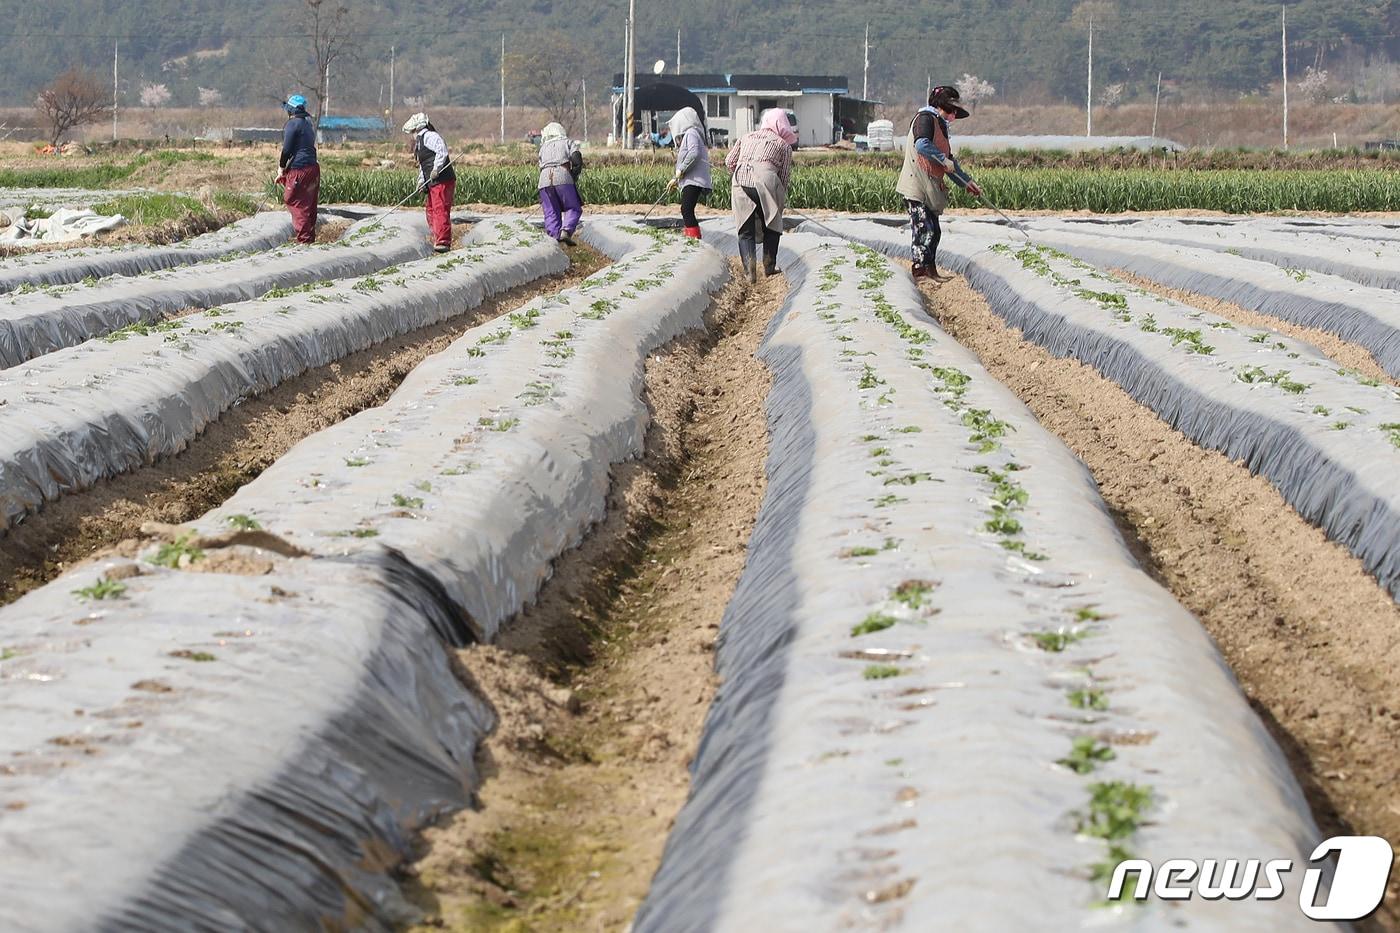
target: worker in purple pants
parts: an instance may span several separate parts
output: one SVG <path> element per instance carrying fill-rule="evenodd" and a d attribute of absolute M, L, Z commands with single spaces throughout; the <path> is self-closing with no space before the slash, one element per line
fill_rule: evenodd
<path fill-rule="evenodd" d="M 551 123 L 543 129 L 539 157 L 539 195 L 547 235 L 571 246 L 575 244 L 572 235 L 581 221 L 582 203 L 577 188 L 577 177 L 582 168 L 582 157 L 577 145 L 569 139 L 563 127 L 557 123 Z"/>

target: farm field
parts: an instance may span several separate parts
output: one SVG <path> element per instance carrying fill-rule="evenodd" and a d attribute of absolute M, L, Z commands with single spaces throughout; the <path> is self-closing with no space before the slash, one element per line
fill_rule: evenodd
<path fill-rule="evenodd" d="M 576 247 L 548 240 L 526 206 L 530 171 L 492 165 L 468 170 L 458 213 L 452 252 L 433 255 L 419 210 L 378 214 L 405 186 L 398 173 L 357 170 L 326 180 L 336 230 L 315 247 L 289 247 L 285 214 L 242 210 L 169 243 L 100 244 L 0 258 L 0 878 L 0 928 L 222 926 L 239 917 L 273 928 L 532 930 L 1315 928 L 1298 906 L 1304 865 L 1325 838 L 1369 834 L 1400 845 L 1400 492 L 1400 223 L 1389 218 L 1246 212 L 1359 210 L 1398 201 L 1393 171 L 1290 186 L 1266 172 L 1184 171 L 988 168 L 1009 207 L 1043 209 L 1017 231 L 984 212 L 950 215 L 939 254 L 949 280 L 914 282 L 882 168 L 808 167 L 793 218 L 774 277 L 744 281 L 729 218 L 709 214 L 700 242 L 611 206 L 589 207 Z M 1291 858 L 1282 899 L 1109 900 L 1108 883 L 1122 860 Z M 647 165 L 592 168 L 590 203 L 649 204 L 666 169 Z M 1383 904 L 1359 929 L 1400 930 L 1400 877 L 1393 871 Z M 141 168 L 71 186 L 60 197 L 99 202 Z"/>
<path fill-rule="evenodd" d="M 1388 212 L 1400 203 L 1400 174 L 1394 154 L 1339 151 L 1324 153 L 1249 153 L 1224 151 L 1186 154 L 1167 163 L 1144 153 L 971 152 L 964 159 L 1005 210 L 1063 212 L 1217 212 L 1239 214 L 1291 212 Z M 234 148 L 212 146 L 103 151 L 69 157 L 37 157 L 18 145 L 0 143 L 0 186 L 21 189 L 65 188 L 71 197 L 83 189 L 178 193 L 192 221 L 207 213 L 247 214 L 257 202 L 274 208 L 280 201 L 274 186 L 276 153 L 268 147 Z M 902 210 L 893 188 L 900 164 L 887 153 L 867 154 L 816 149 L 798 151 L 790 201 L 797 210 L 886 212 Z M 394 205 L 413 191 L 416 179 L 401 148 L 386 144 L 344 145 L 322 150 L 322 202 Z M 458 204 L 480 209 L 486 205 L 525 208 L 535 205 L 537 181 L 533 146 L 471 146 L 459 154 Z M 662 192 L 672 170 L 667 152 L 598 150 L 579 180 L 585 204 L 616 206 L 650 205 Z M 714 192 L 707 201 L 709 210 L 728 210 L 729 179 L 717 150 Z M 980 209 L 983 205 L 955 190 L 951 201 L 957 210 Z M 110 205 L 129 214 L 139 213 L 140 200 Z M 166 197 L 158 207 L 174 214 L 180 204 Z"/>

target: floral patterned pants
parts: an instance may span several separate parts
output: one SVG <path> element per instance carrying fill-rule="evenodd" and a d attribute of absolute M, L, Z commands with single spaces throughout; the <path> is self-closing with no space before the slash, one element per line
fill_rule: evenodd
<path fill-rule="evenodd" d="M 911 219 L 912 253 L 912 261 L 915 267 L 925 269 L 931 272 L 936 271 L 936 255 L 941 236 L 941 228 L 938 214 L 930 211 L 921 202 L 906 200 L 907 209 Z"/>

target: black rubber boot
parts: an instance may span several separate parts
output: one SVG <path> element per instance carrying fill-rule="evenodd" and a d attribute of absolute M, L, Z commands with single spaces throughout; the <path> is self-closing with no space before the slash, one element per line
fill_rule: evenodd
<path fill-rule="evenodd" d="M 763 251 L 764 273 L 767 278 L 778 274 L 777 262 L 779 245 L 782 234 L 764 227 L 763 236 Z"/>
<path fill-rule="evenodd" d="M 750 283 L 756 282 L 756 245 L 753 239 L 740 236 L 738 240 L 739 252 L 745 275 Z"/>

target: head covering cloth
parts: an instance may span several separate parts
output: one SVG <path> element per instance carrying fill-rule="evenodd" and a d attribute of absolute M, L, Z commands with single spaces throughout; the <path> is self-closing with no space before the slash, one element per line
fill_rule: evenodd
<path fill-rule="evenodd" d="M 669 125 L 672 138 L 678 140 L 691 129 L 703 129 L 703 124 L 696 110 L 690 106 L 677 111 L 670 119 Z"/>
<path fill-rule="evenodd" d="M 773 108 L 763 112 L 760 123 L 760 129 L 768 130 L 775 133 L 789 145 L 795 145 L 799 139 L 792 129 L 790 123 L 784 110 L 779 108 Z"/>

